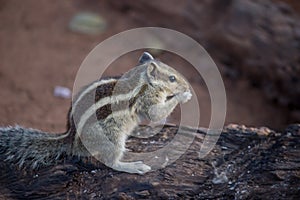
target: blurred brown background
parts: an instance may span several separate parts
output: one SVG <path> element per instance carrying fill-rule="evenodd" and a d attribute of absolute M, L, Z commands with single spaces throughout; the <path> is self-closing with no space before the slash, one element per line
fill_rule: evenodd
<path fill-rule="evenodd" d="M 280 130 L 288 124 L 300 121 L 299 85 L 300 51 L 300 30 L 298 14 L 300 10 L 300 4 L 297 0 L 281 1 L 219 0 L 209 1 L 143 1 L 127 0 L 123 1 L 81 0 L 68 1 L 30 0 L 25 1 L 9 0 L 0 0 L 0 126 L 13 125 L 17 124 L 53 132 L 60 132 L 65 130 L 66 116 L 71 100 L 59 98 L 53 95 L 54 87 L 58 85 L 72 89 L 77 70 L 85 57 L 95 46 L 105 39 L 119 32 L 132 28 L 147 26 L 156 26 L 170 28 L 183 32 L 200 42 L 211 55 L 221 71 L 225 84 L 228 102 L 226 124 L 231 123 L 243 124 L 249 126 L 266 126 Z M 70 23 L 73 17 L 83 12 L 92 12 L 102 17 L 106 25 L 103 30 L 95 34 L 84 34 L 70 29 Z M 201 115 L 201 126 L 207 126 L 210 119 L 210 101 L 205 84 L 202 80 L 195 79 L 193 71 L 189 70 L 183 70 L 185 75 L 198 92 L 199 96 Z M 136 64 L 140 52 L 134 52 L 119 59 L 106 73 L 112 75 L 119 75 L 124 69 L 128 69 Z M 188 69 L 184 60 L 166 52 L 159 52 L 156 56 L 166 63 L 178 69 Z"/>

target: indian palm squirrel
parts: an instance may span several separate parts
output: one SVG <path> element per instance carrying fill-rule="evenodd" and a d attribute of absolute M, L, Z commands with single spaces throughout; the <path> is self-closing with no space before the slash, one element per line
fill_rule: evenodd
<path fill-rule="evenodd" d="M 151 54 L 144 52 L 138 61 L 138 65 L 130 70 L 122 76 L 117 78 L 104 78 L 90 84 L 81 90 L 74 99 L 68 114 L 67 123 L 67 130 L 65 133 L 57 134 L 48 133 L 33 129 L 20 127 L 21 126 L 0 128 L 0 156 L 1 162 L 6 162 L 21 167 L 27 166 L 33 169 L 56 163 L 62 157 L 66 155 L 77 156 L 81 158 L 94 156 L 107 166 L 119 171 L 134 173 L 143 174 L 151 170 L 151 167 L 145 164 L 141 161 L 133 162 L 123 162 L 121 161 L 125 148 L 126 139 L 139 124 L 144 119 L 154 121 L 158 121 L 167 117 L 179 103 L 186 103 L 191 97 L 190 86 L 181 74 L 169 66 L 153 58 Z M 91 99 L 94 101 L 87 101 Z"/>

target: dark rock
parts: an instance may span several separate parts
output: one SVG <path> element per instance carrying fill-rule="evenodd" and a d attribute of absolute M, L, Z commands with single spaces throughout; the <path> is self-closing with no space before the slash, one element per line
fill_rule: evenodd
<path fill-rule="evenodd" d="M 215 147 L 205 158 L 199 159 L 198 153 L 205 135 L 203 130 L 186 129 L 191 131 L 184 134 L 195 134 L 196 136 L 190 148 L 174 163 L 163 168 L 143 175 L 135 175 L 115 171 L 104 166 L 97 170 L 95 166 L 81 162 L 65 161 L 65 164 L 45 168 L 34 172 L 14 170 L 2 163 L 0 170 L 0 198 L 21 199 L 25 198 L 32 199 L 138 199 L 142 198 L 151 199 L 184 199 L 188 198 L 207 199 L 300 199 L 300 178 L 300 123 L 288 126 L 284 132 L 279 133 L 266 128 L 249 128 L 237 125 L 230 125 L 224 129 Z M 148 139 L 142 138 L 131 138 L 127 146 L 133 151 L 151 151 L 167 144 L 175 135 L 178 127 L 169 125 L 164 127 L 161 132 Z M 148 131 L 150 127 L 139 127 L 139 132 Z M 163 135 L 168 135 L 168 140 L 160 140 Z M 156 143 L 144 143 L 148 140 L 157 141 Z"/>

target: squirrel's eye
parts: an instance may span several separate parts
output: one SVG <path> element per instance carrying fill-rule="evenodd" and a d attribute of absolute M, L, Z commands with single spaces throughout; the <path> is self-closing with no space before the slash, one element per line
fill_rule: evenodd
<path fill-rule="evenodd" d="M 173 75 L 169 76 L 170 83 L 171 82 L 175 82 L 176 81 L 176 77 Z"/>

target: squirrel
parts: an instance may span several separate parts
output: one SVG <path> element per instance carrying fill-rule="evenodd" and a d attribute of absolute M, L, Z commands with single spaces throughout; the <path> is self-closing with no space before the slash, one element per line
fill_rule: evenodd
<path fill-rule="evenodd" d="M 67 118 L 67 130 L 65 133 L 57 134 L 48 133 L 33 129 L 20 127 L 21 126 L 0 128 L 0 161 L 15 165 L 20 168 L 27 166 L 34 169 L 54 164 L 60 159 L 66 156 L 74 156 L 90 158 L 91 156 L 95 157 L 107 166 L 115 170 L 130 173 L 144 174 L 152 169 L 141 161 L 131 162 L 121 162 L 125 149 L 126 138 L 129 136 L 142 120 L 159 121 L 167 117 L 179 103 L 186 103 L 191 97 L 190 86 L 181 74 L 169 66 L 157 60 L 148 52 L 144 52 L 139 59 L 138 65 L 130 70 L 121 77 L 107 78 L 103 78 L 90 84 L 82 89 L 73 100 Z M 92 101 L 88 102 L 89 96 Z"/>

